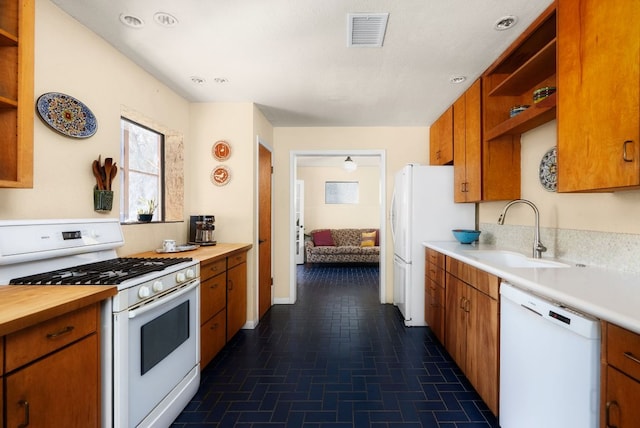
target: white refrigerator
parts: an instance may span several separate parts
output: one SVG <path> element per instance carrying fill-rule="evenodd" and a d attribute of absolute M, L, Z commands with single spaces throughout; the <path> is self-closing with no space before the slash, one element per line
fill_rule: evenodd
<path fill-rule="evenodd" d="M 451 241 L 455 239 L 452 234 L 451 229 L 475 229 L 475 203 L 454 203 L 453 166 L 426 166 L 409 164 L 396 173 L 390 215 L 394 254 L 394 304 L 398 307 L 404 318 L 405 326 L 425 326 L 425 247 L 421 244 L 425 241 Z"/>

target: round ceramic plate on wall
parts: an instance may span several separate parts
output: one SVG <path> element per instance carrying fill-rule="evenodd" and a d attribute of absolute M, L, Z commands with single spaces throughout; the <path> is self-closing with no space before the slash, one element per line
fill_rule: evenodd
<path fill-rule="evenodd" d="M 539 176 L 540 182 L 545 189 L 545 190 L 555 192 L 557 189 L 557 149 L 555 146 L 550 149 L 544 154 L 540 163 L 539 172 Z"/>
<path fill-rule="evenodd" d="M 229 168 L 223 165 L 219 165 L 213 169 L 211 175 L 211 179 L 212 183 L 218 186 L 223 186 L 227 184 L 230 180 L 231 176 Z"/>
<path fill-rule="evenodd" d="M 226 160 L 230 157 L 231 153 L 231 149 L 229 143 L 223 140 L 215 142 L 212 149 L 212 154 L 217 161 L 222 161 Z"/>
<path fill-rule="evenodd" d="M 41 95 L 38 99 L 36 105 L 37 111 L 41 119 L 49 126 L 56 131 L 66 136 L 77 138 L 88 138 L 95 134 L 97 130 L 97 121 L 93 113 L 85 104 L 71 96 L 65 94 L 54 92 L 50 92 Z"/>

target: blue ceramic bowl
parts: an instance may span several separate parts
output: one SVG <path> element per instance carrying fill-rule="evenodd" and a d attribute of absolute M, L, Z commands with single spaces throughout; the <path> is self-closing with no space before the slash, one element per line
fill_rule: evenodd
<path fill-rule="evenodd" d="M 474 230 L 454 229 L 452 232 L 454 236 L 460 243 L 465 244 L 469 244 L 477 240 L 481 232 L 481 231 Z"/>

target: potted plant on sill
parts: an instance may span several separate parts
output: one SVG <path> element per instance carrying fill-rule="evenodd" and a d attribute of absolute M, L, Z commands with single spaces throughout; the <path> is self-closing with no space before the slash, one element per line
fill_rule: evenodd
<path fill-rule="evenodd" d="M 151 221 L 156 208 L 157 208 L 157 203 L 154 199 L 150 199 L 140 198 L 140 202 L 143 206 L 137 210 L 138 217 L 138 221 L 147 223 Z"/>

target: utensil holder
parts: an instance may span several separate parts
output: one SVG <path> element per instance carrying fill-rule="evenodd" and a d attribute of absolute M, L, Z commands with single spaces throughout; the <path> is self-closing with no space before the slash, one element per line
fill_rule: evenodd
<path fill-rule="evenodd" d="M 113 191 L 109 190 L 99 190 L 96 188 L 94 188 L 94 211 L 99 212 L 106 213 L 111 211 L 113 202 Z"/>

